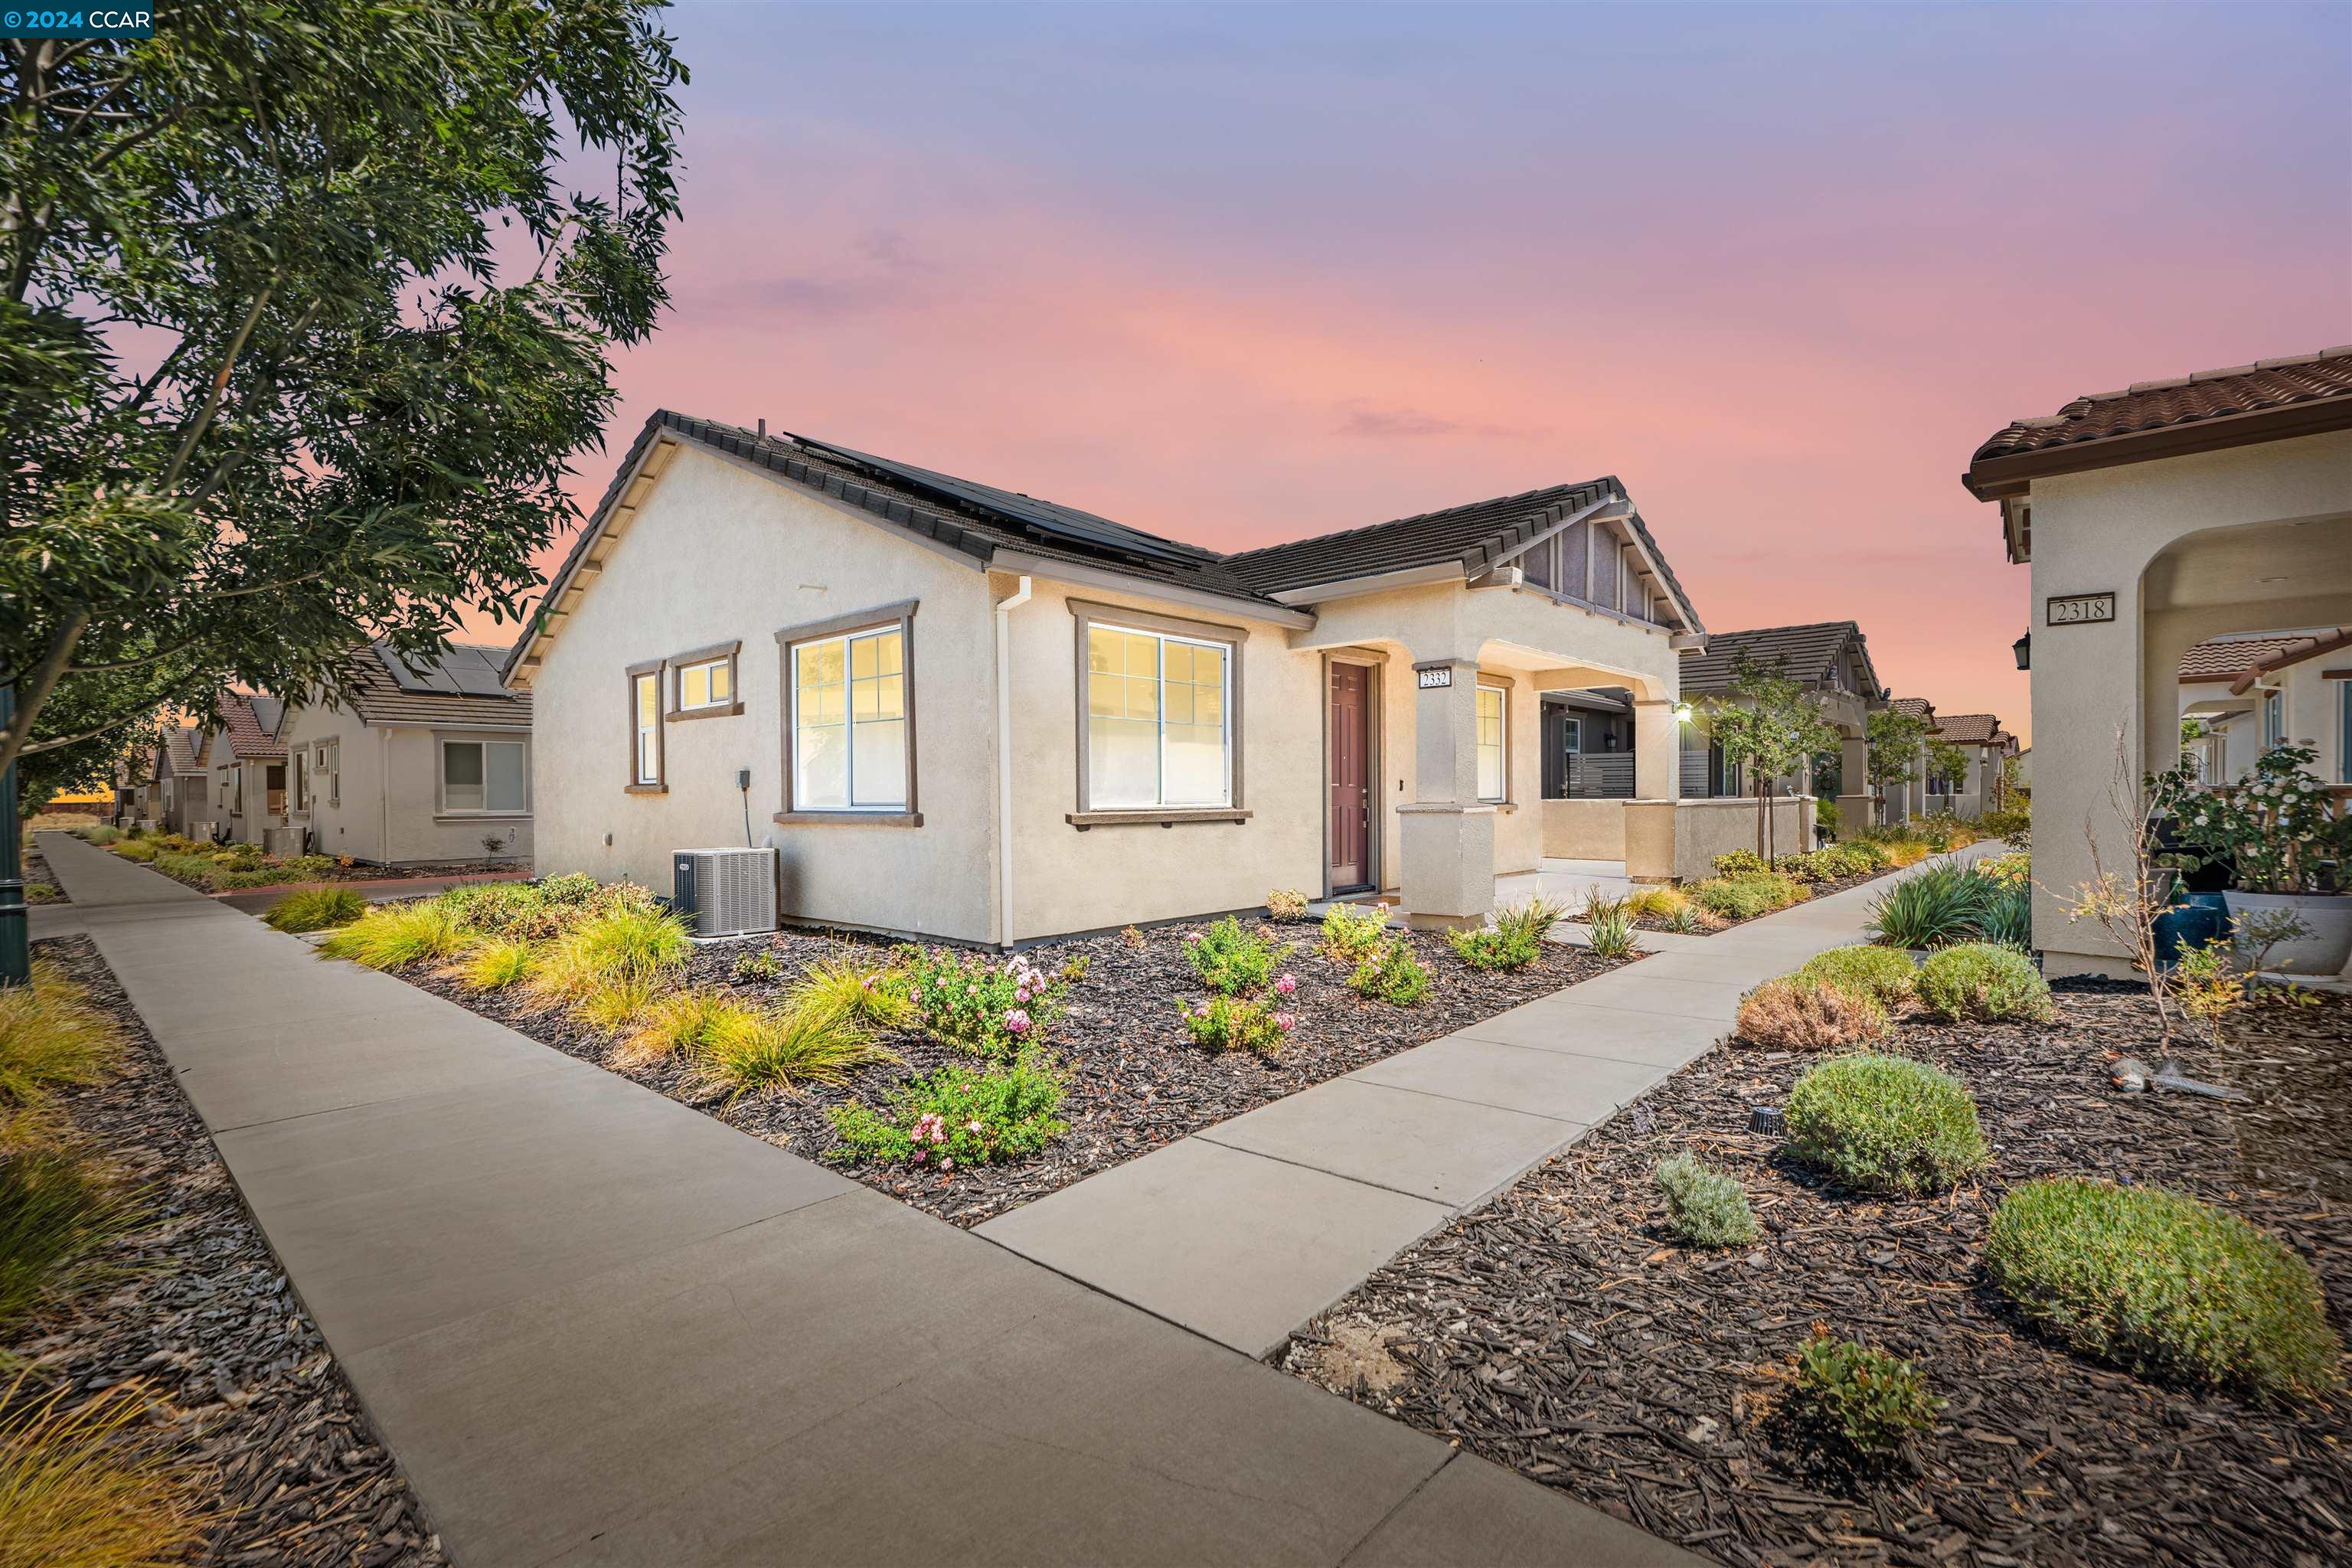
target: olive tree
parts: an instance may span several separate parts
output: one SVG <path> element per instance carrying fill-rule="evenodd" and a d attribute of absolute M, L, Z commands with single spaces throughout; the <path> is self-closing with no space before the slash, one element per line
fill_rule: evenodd
<path fill-rule="evenodd" d="M 1705 699 L 1699 706 L 1710 737 L 1727 760 L 1750 773 L 1758 807 L 1757 854 L 1769 861 L 1777 857 L 1776 834 L 1770 809 L 1771 787 L 1777 778 L 1811 767 L 1814 754 L 1835 744 L 1836 732 L 1824 715 L 1820 696 L 1783 672 L 1780 667 L 1765 668 L 1743 653 L 1735 663 L 1728 696 Z"/>

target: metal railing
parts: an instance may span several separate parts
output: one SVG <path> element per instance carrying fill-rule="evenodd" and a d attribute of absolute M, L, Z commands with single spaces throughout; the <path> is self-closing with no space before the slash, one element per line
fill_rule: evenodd
<path fill-rule="evenodd" d="M 1567 798 L 1633 798 L 1635 795 L 1634 757 L 1630 753 L 1572 753 L 1568 756 L 1563 795 Z"/>

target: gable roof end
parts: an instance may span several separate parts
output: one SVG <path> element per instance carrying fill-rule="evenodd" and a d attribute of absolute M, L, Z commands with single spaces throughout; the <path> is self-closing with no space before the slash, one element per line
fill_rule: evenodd
<path fill-rule="evenodd" d="M 1834 677 L 1839 660 L 1851 648 L 1860 655 L 1868 689 L 1861 694 L 1871 702 L 1878 700 L 1879 689 L 1864 635 L 1854 621 L 1846 620 L 1708 634 L 1706 647 L 1682 654 L 1681 688 L 1684 692 L 1727 691 L 1741 655 L 1766 668 L 1777 666 L 1791 679 L 1811 683 L 1828 682 Z"/>

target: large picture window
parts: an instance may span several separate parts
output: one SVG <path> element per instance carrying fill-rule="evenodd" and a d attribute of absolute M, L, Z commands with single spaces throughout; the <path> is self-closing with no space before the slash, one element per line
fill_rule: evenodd
<path fill-rule="evenodd" d="M 441 742 L 442 809 L 445 814 L 520 815 L 529 810 L 529 775 L 525 743 L 520 741 L 469 741 L 446 740 Z"/>
<path fill-rule="evenodd" d="M 1086 635 L 1087 810 L 1230 805 L 1231 802 L 1230 648 L 1222 643 L 1113 625 L 1089 624 Z"/>
<path fill-rule="evenodd" d="M 908 725 L 905 628 L 893 625 L 870 630 L 795 643 L 792 647 L 793 802 L 794 809 L 904 812 L 909 808 Z"/>
<path fill-rule="evenodd" d="M 1480 685 L 1475 693 L 1475 744 L 1478 795 L 1482 802 L 1500 803 L 1507 798 L 1507 692 L 1502 688 Z"/>

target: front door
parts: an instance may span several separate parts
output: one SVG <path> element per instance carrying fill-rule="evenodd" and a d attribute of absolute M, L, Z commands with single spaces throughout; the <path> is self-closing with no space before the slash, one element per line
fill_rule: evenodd
<path fill-rule="evenodd" d="M 1328 843 L 1330 888 L 1334 892 L 1366 888 L 1372 880 L 1370 806 L 1370 668 L 1365 665 L 1334 661 L 1330 667 Z"/>

